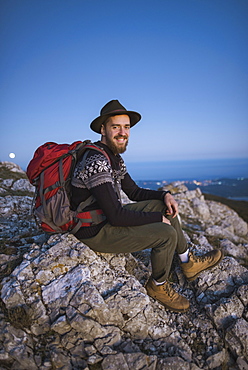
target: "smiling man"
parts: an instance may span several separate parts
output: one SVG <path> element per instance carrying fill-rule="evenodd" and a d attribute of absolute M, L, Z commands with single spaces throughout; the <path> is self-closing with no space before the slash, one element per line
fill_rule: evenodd
<path fill-rule="evenodd" d="M 95 251 L 106 253 L 129 253 L 146 249 L 151 249 L 151 276 L 146 285 L 148 294 L 169 309 L 176 312 L 182 312 L 189 309 L 189 301 L 174 290 L 168 280 L 174 253 L 177 252 L 181 261 L 181 269 L 189 281 L 195 280 L 202 271 L 213 267 L 219 263 L 222 257 L 221 250 L 213 250 L 200 257 L 195 256 L 189 252 L 178 218 L 178 206 L 170 192 L 149 190 L 138 187 L 128 173 L 123 160 L 120 154 L 125 152 L 130 134 L 130 128 L 140 121 L 141 115 L 136 112 L 126 110 L 118 100 L 112 100 L 101 109 L 100 116 L 91 122 L 91 129 L 101 135 L 101 140 L 94 144 L 104 150 L 107 155 L 93 148 L 86 151 L 83 157 L 77 164 L 72 180 L 72 207 L 75 211 L 83 201 L 84 207 L 85 222 L 76 234 L 77 238 L 82 241 Z M 134 202 L 123 206 L 121 202 L 121 190 Z"/>

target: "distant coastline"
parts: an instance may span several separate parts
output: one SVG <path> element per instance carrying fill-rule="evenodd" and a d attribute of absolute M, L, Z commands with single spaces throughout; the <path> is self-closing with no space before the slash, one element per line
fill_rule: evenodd
<path fill-rule="evenodd" d="M 243 196 L 245 197 L 228 197 L 228 199 L 236 201 L 244 201 L 248 202 L 248 196 Z"/>
<path fill-rule="evenodd" d="M 193 180 L 188 180 L 182 181 L 186 186 L 190 190 L 194 190 L 197 188 L 201 189 L 202 193 L 206 194 L 210 194 L 221 197 L 226 198 L 233 201 L 248 201 L 248 178 L 239 178 L 235 179 L 225 178 L 220 179 L 206 180 L 199 181 Z M 138 179 L 137 184 L 141 187 L 148 188 L 154 190 L 156 190 L 165 186 L 171 182 L 166 180 L 159 181 L 147 180 L 143 181 Z"/>

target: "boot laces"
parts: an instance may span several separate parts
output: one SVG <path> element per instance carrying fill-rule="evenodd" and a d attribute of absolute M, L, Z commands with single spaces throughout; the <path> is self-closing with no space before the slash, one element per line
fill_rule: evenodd
<path fill-rule="evenodd" d="M 197 256 L 193 254 L 190 254 L 190 258 L 192 258 L 194 262 L 203 262 L 209 259 L 209 256 L 205 254 L 206 255 L 201 256 Z"/>
<path fill-rule="evenodd" d="M 163 287 L 164 291 L 167 293 L 170 298 L 174 298 L 173 297 L 175 294 L 175 290 L 174 290 L 169 282 L 168 282 L 164 284 Z"/>

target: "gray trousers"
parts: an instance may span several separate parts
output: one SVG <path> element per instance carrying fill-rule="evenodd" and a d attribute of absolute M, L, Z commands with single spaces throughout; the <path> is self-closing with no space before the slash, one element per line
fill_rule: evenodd
<path fill-rule="evenodd" d="M 177 217 L 174 218 L 166 216 L 170 221 L 171 225 L 161 222 L 129 227 L 119 227 L 111 226 L 108 222 L 95 237 L 81 240 L 94 251 L 105 253 L 129 253 L 151 248 L 151 255 L 152 275 L 155 280 L 161 282 L 167 279 L 170 271 L 174 252 L 183 253 L 187 250 L 187 243 L 185 239 L 179 222 Z M 165 215 L 166 207 L 162 201 L 158 200 L 149 200 L 125 205 L 123 207 L 134 211 L 153 212 L 160 212 Z"/>

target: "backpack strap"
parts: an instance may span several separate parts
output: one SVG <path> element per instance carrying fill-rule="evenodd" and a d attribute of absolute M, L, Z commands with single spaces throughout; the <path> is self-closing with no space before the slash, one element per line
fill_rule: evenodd
<path fill-rule="evenodd" d="M 111 161 L 109 156 L 105 150 L 97 145 L 93 143 L 87 143 L 84 147 L 84 149 L 92 149 L 98 151 L 104 155 L 108 160 L 108 161 L 111 165 Z M 86 155 L 85 155 L 84 155 L 85 157 L 86 159 Z M 86 154 L 86 151 L 85 153 Z"/>
<path fill-rule="evenodd" d="M 81 228 L 83 223 L 86 222 L 91 222 L 95 224 L 96 224 L 100 223 L 106 219 L 106 216 L 97 214 L 96 211 L 97 210 L 93 210 L 89 211 L 91 215 L 91 219 L 85 219 L 74 217 L 78 219 L 78 221 L 76 225 L 70 232 L 73 234 L 74 234 Z M 80 213 L 87 207 L 95 202 L 95 199 L 93 195 L 90 195 L 87 199 L 79 204 L 76 210 L 76 213 Z"/>
<path fill-rule="evenodd" d="M 93 195 L 90 195 L 86 200 L 81 202 L 78 206 L 76 210 L 76 212 L 80 213 L 80 212 L 84 211 L 82 210 L 84 209 L 95 202 L 95 199 Z"/>
<path fill-rule="evenodd" d="M 100 210 L 93 210 L 85 212 L 84 212 L 81 214 L 87 216 L 87 218 L 77 217 L 78 222 L 77 223 L 75 227 L 69 232 L 76 235 L 77 232 L 83 225 L 85 223 L 89 224 L 90 222 L 92 225 L 96 225 L 106 220 L 106 216 L 103 214 L 99 213 Z"/>
<path fill-rule="evenodd" d="M 64 160 L 60 159 L 59 164 L 59 176 L 60 184 L 61 186 L 65 186 L 65 183 L 63 169 L 63 161 Z"/>

